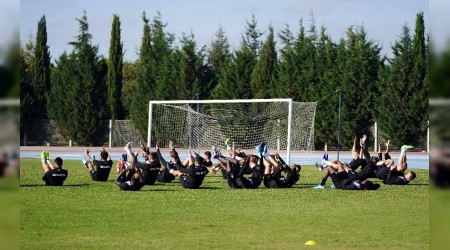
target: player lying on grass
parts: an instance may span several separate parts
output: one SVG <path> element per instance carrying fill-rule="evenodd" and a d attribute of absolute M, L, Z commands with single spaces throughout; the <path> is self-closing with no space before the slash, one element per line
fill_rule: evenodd
<path fill-rule="evenodd" d="M 351 169 L 347 164 L 342 164 L 336 161 L 338 165 L 337 169 L 331 165 L 326 168 L 324 172 L 323 179 L 322 183 L 314 187 L 316 189 L 323 189 L 325 185 L 325 182 L 328 177 L 331 177 L 333 183 L 333 187 L 338 189 L 347 190 L 376 190 L 381 186 L 378 184 L 374 184 L 369 180 L 365 180 L 361 181 L 356 179 L 354 173 Z"/>
<path fill-rule="evenodd" d="M 85 148 L 85 156 L 82 157 L 82 161 L 84 166 L 88 169 L 91 177 L 93 181 L 107 181 L 107 178 L 108 179 L 113 162 L 110 157 L 107 151 L 103 148 L 101 149 L 100 154 L 100 160 L 96 160 L 91 157 L 90 154 L 90 150 L 87 148 Z"/>
<path fill-rule="evenodd" d="M 393 166 L 393 161 L 389 159 L 385 161 L 389 164 L 390 167 L 385 167 L 383 162 L 380 166 L 378 157 L 371 157 L 366 147 L 367 136 L 365 135 L 360 139 L 360 144 L 366 163 L 366 167 L 357 173 L 350 169 L 350 172 L 353 178 L 357 180 L 363 181 L 369 178 L 377 177 L 383 180 L 383 183 L 388 184 L 396 184 L 401 185 L 406 184 L 410 181 L 415 178 L 415 172 L 409 173 L 405 177 L 403 173 L 407 166 L 406 159 L 406 154 L 407 150 L 412 148 L 412 146 L 408 146 L 406 145 L 402 146 L 402 151 L 398 166 Z M 342 164 L 337 161 L 328 162 L 330 161 L 322 161 L 328 166 L 330 166 L 336 170 L 343 166 L 348 173 L 347 167 L 351 167 L 346 164 Z M 323 188 L 328 177 L 330 173 L 324 173 L 321 183 L 314 188 L 318 189 Z M 388 177 L 389 174 L 389 180 L 386 180 Z"/>
<path fill-rule="evenodd" d="M 62 186 L 64 182 L 68 176 L 68 171 L 64 169 L 62 169 L 63 161 L 60 157 L 56 157 L 54 163 L 56 164 L 52 164 L 49 159 L 49 152 L 44 150 L 41 154 L 41 160 L 42 166 L 44 170 L 44 175 L 41 179 L 49 186 Z"/>
<path fill-rule="evenodd" d="M 352 159 L 349 164 L 348 162 L 349 167 L 353 170 L 355 170 L 359 168 L 364 169 L 367 163 L 362 157 L 362 149 L 358 150 L 357 151 L 356 144 L 357 137 L 355 136 L 353 140 L 352 153 Z M 325 161 L 329 161 L 328 156 L 329 155 L 325 153 L 322 159 L 322 164 L 320 164 L 316 162 L 315 165 L 318 169 L 319 170 L 321 171 L 327 167 L 327 165 L 323 162 Z"/>
<path fill-rule="evenodd" d="M 220 167 L 224 169 L 226 174 L 227 184 L 232 188 L 245 188 L 254 189 L 259 187 L 262 181 L 261 167 L 263 166 L 263 160 L 261 154 L 261 152 L 259 157 L 255 155 L 251 155 L 244 159 L 237 160 L 232 157 L 226 157 L 221 154 L 219 149 L 214 150 L 215 153 L 214 158 L 220 162 Z M 244 177 L 244 174 L 249 171 L 251 172 L 250 177 Z"/>
<path fill-rule="evenodd" d="M 142 175 L 145 185 L 154 185 L 157 179 L 159 173 L 161 169 L 161 165 L 158 159 L 157 152 L 150 152 L 150 149 L 147 147 L 143 147 L 141 142 L 142 155 L 144 159 L 142 162 L 138 161 L 138 152 L 132 153 L 132 146 L 130 142 L 124 148 L 128 155 L 132 165 L 139 169 Z M 125 160 L 126 163 L 126 159 Z"/>
<path fill-rule="evenodd" d="M 380 168 L 377 172 L 377 177 L 383 180 L 383 183 L 389 185 L 405 185 L 409 183 L 416 178 L 415 172 L 411 171 L 405 174 L 407 167 L 407 161 L 406 152 L 413 147 L 408 145 L 403 145 L 401 149 L 399 160 L 397 165 L 391 164 L 390 167 L 384 167 Z"/>
<path fill-rule="evenodd" d="M 175 164 L 181 165 L 181 162 L 179 158 L 178 154 L 173 145 L 173 141 L 169 141 L 169 147 L 170 149 L 169 154 L 170 160 L 168 161 L 165 160 L 160 151 L 161 144 L 159 140 L 156 143 L 156 151 L 159 162 L 165 167 L 160 170 L 160 171 L 157 177 L 157 181 L 160 182 L 165 183 L 173 181 L 175 177 L 171 172 L 170 174 L 170 170 L 173 169 Z"/>
<path fill-rule="evenodd" d="M 137 191 L 141 189 L 144 185 L 144 181 L 141 174 L 139 169 L 133 166 L 124 166 L 120 171 L 116 179 L 115 178 L 115 183 L 119 186 L 120 190 L 129 191 Z"/>
<path fill-rule="evenodd" d="M 209 169 L 204 165 L 204 161 L 203 157 L 202 157 L 197 154 L 194 158 L 190 152 L 190 156 L 184 161 L 182 165 L 175 163 L 172 169 L 169 170 L 171 174 L 179 177 L 180 183 L 184 188 L 191 189 L 195 189 L 199 188 L 202 184 L 205 176 L 209 173 Z"/>
<path fill-rule="evenodd" d="M 299 181 L 300 177 L 301 166 L 296 164 L 295 163 L 292 169 L 285 163 L 278 153 L 272 156 L 273 155 L 268 154 L 267 145 L 264 146 L 263 154 L 265 171 L 264 172 L 264 186 L 268 188 L 287 188 L 291 187 Z M 284 176 L 280 175 L 283 170 L 286 174 Z"/>
<path fill-rule="evenodd" d="M 225 147 L 230 157 L 240 162 L 240 165 L 243 165 L 243 163 L 248 157 L 245 153 L 245 152 L 241 150 L 239 151 L 232 147 L 231 143 L 231 139 L 229 136 L 225 141 Z M 225 169 L 224 168 L 220 168 L 222 175 L 224 179 L 227 179 L 227 174 Z M 244 174 L 250 174 L 252 173 L 250 168 L 248 168 Z M 220 151 L 220 149 L 213 146 L 213 151 L 217 150 L 216 149 Z M 218 167 L 220 164 L 219 162 L 219 164 Z"/>
<path fill-rule="evenodd" d="M 412 146 L 408 145 L 404 145 L 401 147 L 401 151 L 397 165 L 394 165 L 394 161 L 391 159 L 385 160 L 380 166 L 376 174 L 376 177 L 381 180 L 385 180 L 390 173 L 392 177 L 393 176 L 402 176 L 404 175 L 407 168 L 407 160 L 406 155 L 407 151 L 413 148 Z"/>

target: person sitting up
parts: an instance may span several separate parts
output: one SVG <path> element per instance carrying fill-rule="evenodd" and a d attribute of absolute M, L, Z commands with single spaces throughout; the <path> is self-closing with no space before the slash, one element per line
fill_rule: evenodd
<path fill-rule="evenodd" d="M 42 166 L 44 170 L 44 175 L 42 179 L 46 184 L 48 186 L 62 186 L 64 182 L 68 176 L 68 171 L 62 168 L 63 164 L 63 162 L 62 158 L 58 157 L 55 158 L 54 163 L 56 164 L 52 164 L 49 160 L 49 152 L 44 150 L 41 154 L 41 160 Z"/>
<path fill-rule="evenodd" d="M 204 166 L 204 158 L 198 155 L 194 158 L 191 153 L 190 156 L 184 161 L 182 165 L 175 163 L 173 168 L 169 170 L 171 174 L 179 177 L 180 183 L 184 188 L 189 189 L 195 189 L 199 188 L 202 184 L 205 177 L 208 174 L 209 170 L 208 168 Z"/>
<path fill-rule="evenodd" d="M 93 159 L 90 155 L 90 150 L 87 148 L 85 148 L 85 154 L 87 158 L 87 160 L 83 155 L 82 159 L 83 165 L 87 168 L 88 168 L 90 175 L 93 181 L 107 181 L 108 178 L 113 164 L 113 162 L 110 157 L 107 151 L 103 148 L 101 149 L 100 154 L 100 161 Z"/>
<path fill-rule="evenodd" d="M 267 151 L 267 145 L 265 145 L 263 154 L 264 158 L 264 164 L 265 168 L 264 177 L 264 183 L 265 187 L 270 188 L 289 188 L 296 184 L 300 178 L 301 165 L 294 164 L 294 168 L 290 168 L 277 153 L 274 155 L 274 159 Z M 283 176 L 281 174 L 282 170 L 287 173 Z"/>

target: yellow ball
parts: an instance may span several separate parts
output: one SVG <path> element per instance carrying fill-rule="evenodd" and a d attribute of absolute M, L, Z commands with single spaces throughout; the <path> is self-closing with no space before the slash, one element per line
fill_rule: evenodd
<path fill-rule="evenodd" d="M 318 244 L 313 240 L 310 240 L 306 242 L 305 245 L 310 246 L 314 246 Z"/>

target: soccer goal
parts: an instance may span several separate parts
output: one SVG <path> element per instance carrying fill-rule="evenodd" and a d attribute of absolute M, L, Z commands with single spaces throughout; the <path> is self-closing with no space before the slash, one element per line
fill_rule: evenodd
<path fill-rule="evenodd" d="M 169 140 L 174 140 L 178 148 L 195 149 L 199 150 L 208 149 L 214 146 L 224 149 L 224 142 L 229 136 L 235 149 L 247 150 L 248 153 L 253 153 L 256 146 L 265 140 L 270 152 L 276 151 L 286 151 L 286 162 L 289 163 L 291 150 L 314 150 L 314 121 L 316 109 L 316 102 L 295 102 L 290 99 L 245 99 L 243 100 L 189 100 L 167 101 L 149 101 L 148 145 L 153 145 L 157 140 L 161 141 L 163 147 L 167 147 Z"/>

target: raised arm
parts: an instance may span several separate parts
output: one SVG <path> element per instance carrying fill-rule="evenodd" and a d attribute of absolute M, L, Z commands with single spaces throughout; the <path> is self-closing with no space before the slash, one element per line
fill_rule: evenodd
<path fill-rule="evenodd" d="M 87 148 L 85 148 L 85 154 L 87 158 L 88 161 L 93 164 L 93 160 L 91 156 L 90 155 L 90 150 Z"/>

